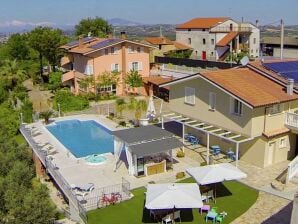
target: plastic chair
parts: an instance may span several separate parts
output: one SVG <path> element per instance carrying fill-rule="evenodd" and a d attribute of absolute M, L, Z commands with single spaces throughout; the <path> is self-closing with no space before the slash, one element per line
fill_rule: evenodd
<path fill-rule="evenodd" d="M 168 224 L 169 223 L 173 223 L 173 221 L 170 215 L 168 215 L 163 218 L 162 219 L 162 223 Z"/>
<path fill-rule="evenodd" d="M 223 222 L 224 216 L 219 214 L 219 215 L 216 216 L 216 224 L 217 222 L 222 223 Z"/>
<path fill-rule="evenodd" d="M 212 206 L 211 211 L 217 213 L 218 207 L 213 207 Z"/>

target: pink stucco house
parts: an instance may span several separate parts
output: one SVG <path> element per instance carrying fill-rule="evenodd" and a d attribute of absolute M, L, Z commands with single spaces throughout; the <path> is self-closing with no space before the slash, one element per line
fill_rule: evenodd
<path fill-rule="evenodd" d="M 149 49 L 153 46 L 133 41 L 127 40 L 124 33 L 122 33 L 120 38 L 100 38 L 90 37 L 82 38 L 62 46 L 60 47 L 66 51 L 66 56 L 61 59 L 61 66 L 68 71 L 63 75 L 62 79 L 63 85 L 70 86 L 72 92 L 76 94 L 92 91 L 90 92 L 100 93 L 101 91 L 110 92 L 120 95 L 124 95 L 131 90 L 125 85 L 125 77 L 128 72 L 132 70 L 136 70 L 144 77 L 148 77 L 150 68 L 149 63 Z M 85 89 L 81 88 L 79 84 L 82 79 L 91 76 L 96 80 L 103 72 L 116 71 L 120 72 L 119 81 L 116 85 L 97 88 Z M 142 88 L 137 91 L 140 93 L 145 93 L 144 89 Z"/>

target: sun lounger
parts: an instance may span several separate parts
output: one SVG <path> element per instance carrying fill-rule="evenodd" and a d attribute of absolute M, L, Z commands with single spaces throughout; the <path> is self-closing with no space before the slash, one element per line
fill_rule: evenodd
<path fill-rule="evenodd" d="M 84 185 L 78 186 L 76 186 L 76 188 L 77 190 L 87 192 L 91 192 L 94 188 L 94 184 L 93 183 L 89 183 Z"/>

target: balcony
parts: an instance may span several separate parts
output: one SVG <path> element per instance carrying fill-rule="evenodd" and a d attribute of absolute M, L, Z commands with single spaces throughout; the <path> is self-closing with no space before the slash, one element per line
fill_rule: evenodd
<path fill-rule="evenodd" d="M 298 114 L 294 113 L 288 113 L 290 112 L 286 113 L 285 121 L 285 125 L 289 128 L 294 129 L 298 129 Z"/>
<path fill-rule="evenodd" d="M 248 33 L 252 32 L 252 27 L 244 26 L 235 27 L 225 26 L 224 27 L 218 26 L 219 27 L 215 27 L 210 30 L 210 32 L 221 33 L 237 32 L 242 33 Z"/>

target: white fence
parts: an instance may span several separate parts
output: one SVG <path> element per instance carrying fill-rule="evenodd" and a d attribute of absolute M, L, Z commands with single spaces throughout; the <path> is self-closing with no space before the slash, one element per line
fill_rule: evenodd
<path fill-rule="evenodd" d="M 288 172 L 287 181 L 291 181 L 293 177 L 296 177 L 294 176 L 298 175 L 298 156 L 296 156 L 296 158 L 289 163 L 288 166 Z"/>
<path fill-rule="evenodd" d="M 286 125 L 291 127 L 298 128 L 298 114 L 294 113 L 286 113 L 285 122 Z"/>

